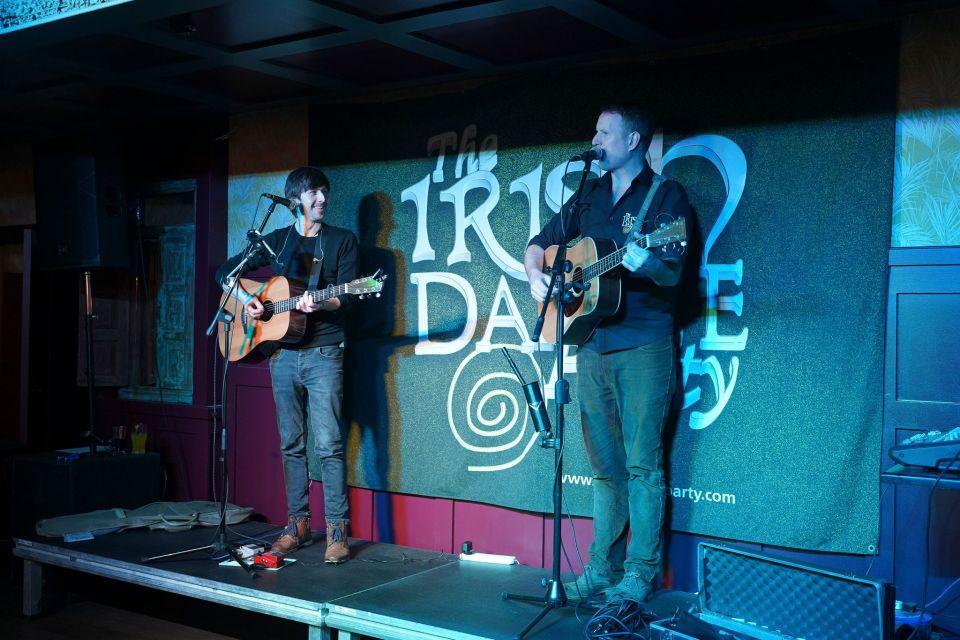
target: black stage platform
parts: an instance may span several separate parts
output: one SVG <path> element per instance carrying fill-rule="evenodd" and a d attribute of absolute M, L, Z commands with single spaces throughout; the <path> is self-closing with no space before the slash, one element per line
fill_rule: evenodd
<path fill-rule="evenodd" d="M 252 580 L 240 567 L 221 567 L 204 552 L 149 564 L 141 563 L 141 558 L 209 544 L 215 530 L 206 528 L 177 533 L 136 530 L 103 536 L 89 541 L 68 544 L 58 539 L 15 539 L 14 555 L 24 559 L 24 612 L 30 616 L 39 612 L 42 564 L 53 565 L 308 624 L 310 640 L 331 638 L 335 629 L 343 640 L 355 633 L 388 639 L 510 639 L 540 610 L 537 606 L 499 599 L 500 592 L 542 594 L 541 579 L 549 576 L 549 570 L 517 566 L 486 565 L 459 561 L 456 556 L 389 544 L 350 540 L 354 559 L 341 566 L 323 564 L 324 540 L 296 552 L 296 562 L 277 572 L 262 571 Z M 528 638 L 541 639 L 581 638 L 590 611 L 568 609 L 550 613 Z M 649 604 L 666 618 L 689 603 L 689 594 L 661 592 Z M 244 542 L 240 536 L 256 537 L 277 531 L 277 527 L 259 523 L 247 523 L 230 528 L 232 540 Z"/>

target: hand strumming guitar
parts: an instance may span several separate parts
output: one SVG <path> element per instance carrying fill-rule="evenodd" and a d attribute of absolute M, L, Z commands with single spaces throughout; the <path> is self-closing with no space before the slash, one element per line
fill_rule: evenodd
<path fill-rule="evenodd" d="M 244 305 L 245 313 L 248 317 L 256 319 L 260 317 L 264 312 L 264 307 L 260 300 L 253 295 L 250 300 Z"/>
<path fill-rule="evenodd" d="M 550 276 L 543 272 L 541 267 L 543 263 L 544 250 L 540 247 L 535 245 L 530 245 L 526 250 L 524 256 L 524 266 L 527 276 L 531 295 L 538 303 L 544 302 L 550 282 Z"/>

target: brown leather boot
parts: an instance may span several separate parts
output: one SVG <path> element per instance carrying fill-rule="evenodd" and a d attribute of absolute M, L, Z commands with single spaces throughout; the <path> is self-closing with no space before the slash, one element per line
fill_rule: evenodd
<path fill-rule="evenodd" d="M 347 561 L 350 555 L 346 531 L 347 522 L 334 523 L 327 522 L 327 547 L 324 556 L 324 563 L 339 564 Z"/>
<path fill-rule="evenodd" d="M 312 533 L 310 527 L 310 520 L 309 516 L 300 516 L 298 517 L 290 516 L 287 526 L 282 533 L 272 545 L 270 552 L 276 554 L 285 555 L 312 543 Z"/>

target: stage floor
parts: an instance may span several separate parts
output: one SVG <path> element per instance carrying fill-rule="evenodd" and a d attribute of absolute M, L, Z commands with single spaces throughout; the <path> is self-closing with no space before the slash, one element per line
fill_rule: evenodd
<path fill-rule="evenodd" d="M 548 570 L 519 566 L 501 566 L 460 562 L 456 556 L 389 544 L 350 540 L 354 559 L 340 566 L 323 563 L 324 539 L 295 553 L 296 562 L 278 571 L 259 571 L 255 580 L 238 567 L 220 567 L 206 551 L 144 565 L 141 558 L 209 544 L 214 533 L 212 527 L 175 533 L 134 530 L 76 543 L 66 543 L 59 539 L 15 539 L 14 555 L 24 559 L 24 611 L 38 613 L 42 565 L 52 565 L 308 624 L 310 640 L 333 637 L 334 628 L 344 640 L 354 633 L 389 639 L 437 638 L 470 640 L 512 638 L 538 613 L 540 606 L 500 599 L 501 591 L 542 596 L 541 579 L 550 575 Z M 567 608 L 552 612 L 526 637 L 537 639 L 581 638 L 591 611 Z M 661 592 L 650 602 L 650 607 L 667 617 L 689 602 L 689 594 Z M 277 527 L 259 523 L 246 523 L 230 528 L 232 541 L 241 541 L 241 536 L 256 537 L 277 531 Z"/>

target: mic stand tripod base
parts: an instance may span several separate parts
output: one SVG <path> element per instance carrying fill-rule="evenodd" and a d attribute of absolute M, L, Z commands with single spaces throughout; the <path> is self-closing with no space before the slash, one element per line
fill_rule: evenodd
<path fill-rule="evenodd" d="M 225 537 L 223 533 L 218 535 L 218 540 L 210 544 L 199 547 L 189 549 L 179 550 L 175 552 L 153 556 L 146 556 L 141 558 L 141 562 L 145 564 L 156 561 L 168 559 L 191 553 L 209 550 L 214 553 L 221 552 L 225 553 L 250 575 L 251 578 L 256 578 L 258 575 L 251 565 L 245 562 L 237 552 L 233 545 L 219 538 Z"/>
<path fill-rule="evenodd" d="M 500 596 L 502 600 L 511 600 L 536 604 L 543 604 L 542 610 L 515 636 L 515 640 L 522 640 L 551 610 L 563 608 L 569 604 L 562 582 L 558 580 L 543 578 L 542 585 L 549 588 L 546 595 L 541 597 L 501 592 Z"/>

